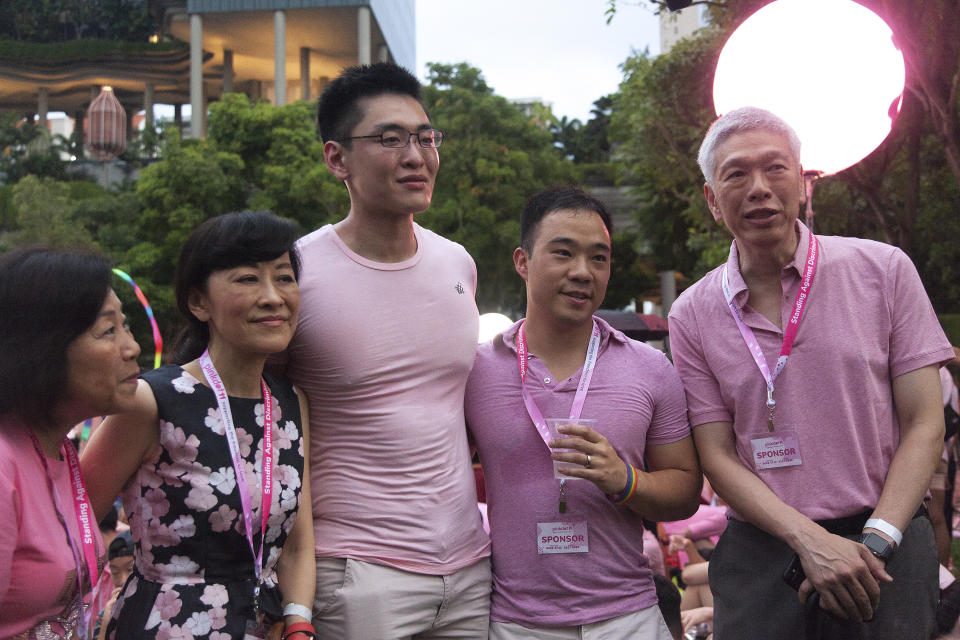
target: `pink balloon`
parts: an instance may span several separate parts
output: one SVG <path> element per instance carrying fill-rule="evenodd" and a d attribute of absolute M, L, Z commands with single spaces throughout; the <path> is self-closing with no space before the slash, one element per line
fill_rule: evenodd
<path fill-rule="evenodd" d="M 833 174 L 857 163 L 880 145 L 889 133 L 900 106 L 905 78 L 903 54 L 894 46 L 891 28 L 875 13 L 851 0 L 777 0 L 754 13 L 731 36 L 721 52 L 714 81 L 714 106 L 719 115 L 742 106 L 756 106 L 774 112 L 794 127 L 802 142 L 801 159 L 804 169 Z"/>

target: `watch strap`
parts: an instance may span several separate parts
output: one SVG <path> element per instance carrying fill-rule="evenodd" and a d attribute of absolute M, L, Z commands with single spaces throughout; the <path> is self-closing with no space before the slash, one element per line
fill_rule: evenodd
<path fill-rule="evenodd" d="M 901 544 L 903 536 L 901 532 L 893 525 L 883 519 L 875 518 L 870 518 L 865 523 L 864 528 L 871 528 L 881 532 L 893 539 L 895 545 L 899 546 Z"/>

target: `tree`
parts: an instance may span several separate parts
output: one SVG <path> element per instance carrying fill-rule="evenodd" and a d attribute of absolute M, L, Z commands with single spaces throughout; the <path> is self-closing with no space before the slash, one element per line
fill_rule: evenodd
<path fill-rule="evenodd" d="M 150 5 L 159 4 L 147 0 L 4 0 L 0 5 L 0 38 L 37 42 L 55 42 L 83 38 L 97 38 L 133 42 L 145 42 L 149 36 L 157 31 L 157 22 L 152 14 Z"/>
<path fill-rule="evenodd" d="M 12 246 L 24 246 L 41 244 L 57 248 L 98 248 L 88 231 L 79 226 L 73 216 L 72 211 L 69 186 L 65 183 L 30 175 L 22 179 L 12 190 L 12 203 L 15 210 L 18 229 L 9 240 Z"/>
<path fill-rule="evenodd" d="M 522 282 L 513 269 L 512 252 L 519 242 L 519 218 L 526 199 L 536 191 L 549 185 L 570 184 L 573 166 L 553 144 L 553 136 L 547 128 L 534 124 L 515 106 L 502 97 L 495 95 L 477 68 L 461 63 L 456 65 L 428 64 L 429 85 L 424 88 L 424 103 L 435 126 L 447 134 L 440 151 L 441 163 L 431 209 L 416 218 L 425 226 L 465 246 L 477 263 L 479 282 L 477 302 L 482 312 L 495 311 L 517 314 L 524 302 Z"/>
<path fill-rule="evenodd" d="M 638 201 L 637 218 L 642 236 L 649 244 L 657 270 L 677 270 L 697 277 L 721 260 L 729 244 L 729 237 L 717 228 L 703 200 L 701 175 L 696 163 L 697 149 L 712 116 L 710 88 L 718 50 L 719 31 L 714 30 L 708 36 L 680 41 L 669 53 L 654 58 L 647 52 L 634 55 L 624 63 L 624 77 L 618 93 L 614 96 L 609 135 L 615 146 L 614 156 L 625 168 L 624 183 L 633 185 Z"/>
<path fill-rule="evenodd" d="M 349 199 L 344 186 L 326 169 L 322 143 L 318 137 L 315 124 L 316 105 L 300 102 L 277 108 L 264 101 L 252 102 L 243 94 L 227 94 L 210 108 L 208 139 L 220 150 L 236 154 L 243 160 L 242 177 L 249 192 L 248 208 L 269 209 L 278 214 L 298 221 L 304 229 L 310 230 L 342 218 L 349 210 Z"/>
<path fill-rule="evenodd" d="M 0 181 L 13 185 L 26 175 L 48 176 L 62 181 L 67 177 L 65 163 L 59 156 L 61 146 L 48 135 L 46 131 L 31 121 L 25 120 L 18 115 L 9 114 L 0 114 Z"/>
<path fill-rule="evenodd" d="M 890 23 L 907 64 L 907 84 L 900 113 L 888 138 L 876 151 L 855 166 L 819 182 L 814 199 L 818 232 L 874 238 L 902 247 L 914 260 L 936 308 L 941 312 L 960 310 L 960 288 L 958 284 L 960 249 L 953 240 L 960 227 L 955 212 L 960 209 L 960 110 L 957 99 L 960 80 L 960 0 L 934 0 L 922 3 L 904 3 L 893 0 L 861 0 Z M 639 212 L 641 228 L 652 243 L 659 262 L 671 262 L 696 277 L 725 257 L 729 237 L 719 233 L 701 201 L 702 179 L 693 161 L 702 135 L 714 117 L 710 97 L 716 59 L 724 40 L 742 21 L 771 0 L 730 0 L 696 3 L 709 5 L 712 26 L 702 30 L 661 57 L 635 56 L 625 64 L 625 77 L 615 101 L 611 136 L 621 159 L 625 161 L 642 202 Z M 610 0 L 608 16 L 615 16 L 616 0 Z M 664 11 L 663 1 L 649 0 Z"/>

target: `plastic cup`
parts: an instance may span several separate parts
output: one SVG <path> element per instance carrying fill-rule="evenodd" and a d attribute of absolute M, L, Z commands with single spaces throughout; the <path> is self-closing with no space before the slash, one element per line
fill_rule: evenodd
<path fill-rule="evenodd" d="M 557 427 L 564 425 L 581 425 L 595 428 L 596 419 L 591 419 L 581 418 L 577 419 L 569 418 L 545 418 L 546 424 L 551 436 L 553 439 L 572 437 L 568 434 L 563 434 L 558 432 Z M 566 467 L 575 467 L 580 466 L 574 463 L 552 460 L 554 477 L 560 479 L 572 480 L 577 478 L 560 473 L 559 469 Z M 573 449 L 555 448 L 550 451 L 563 452 L 573 452 L 577 450 Z"/>

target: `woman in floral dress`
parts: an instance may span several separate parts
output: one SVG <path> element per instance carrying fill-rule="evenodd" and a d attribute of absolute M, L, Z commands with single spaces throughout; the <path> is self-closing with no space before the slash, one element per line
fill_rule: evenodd
<path fill-rule="evenodd" d="M 297 235 L 291 224 L 265 212 L 243 212 L 210 219 L 195 230 L 180 253 L 175 286 L 178 306 L 188 323 L 175 352 L 179 365 L 168 365 L 140 376 L 136 410 L 108 418 L 91 439 L 82 460 L 95 513 L 102 513 L 123 487 L 123 499 L 135 545 L 135 569 L 118 596 L 106 633 L 107 639 L 148 638 L 207 638 L 219 640 L 265 637 L 274 621 L 303 628 L 309 622 L 314 586 L 313 540 L 307 462 L 307 408 L 304 398 L 290 384 L 262 372 L 268 355 L 285 349 L 295 329 L 299 302 L 299 261 L 293 244 Z M 269 499 L 269 516 L 265 523 L 261 506 Z M 310 632 L 289 634 L 292 640 L 310 637 Z M 272 482 L 262 482 L 265 468 L 271 472 Z"/>

